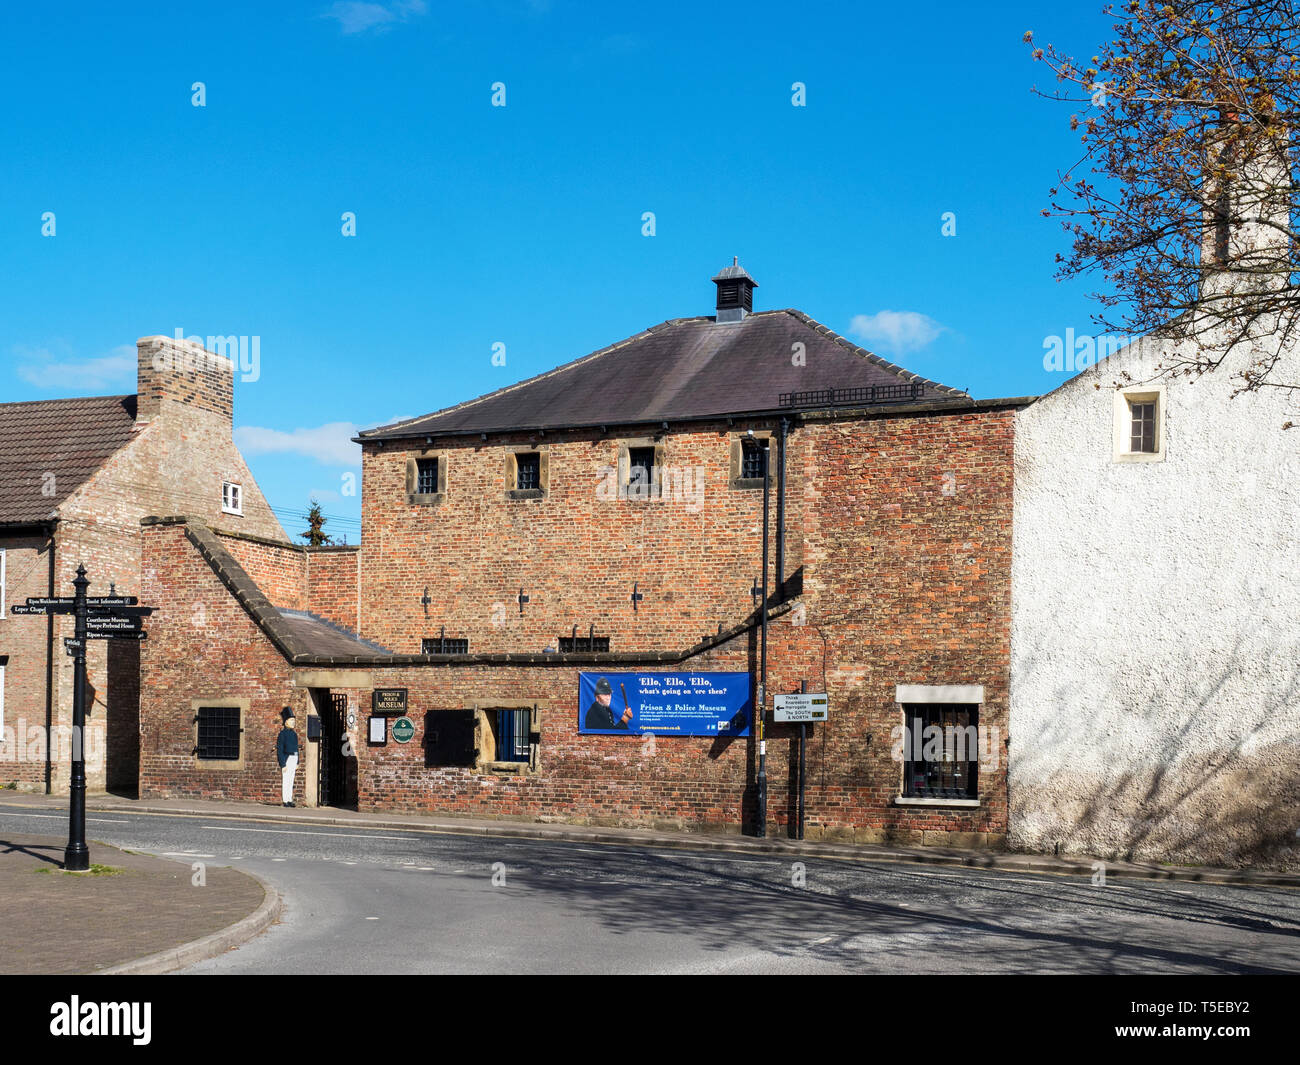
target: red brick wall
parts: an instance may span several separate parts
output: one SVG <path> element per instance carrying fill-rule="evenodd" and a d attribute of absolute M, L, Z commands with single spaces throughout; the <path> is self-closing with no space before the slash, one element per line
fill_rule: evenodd
<path fill-rule="evenodd" d="M 703 472 L 703 496 L 639 501 L 607 498 L 601 471 L 616 464 L 620 438 L 559 434 L 486 443 L 462 437 L 434 445 L 447 461 L 445 500 L 432 506 L 407 503 L 406 462 L 425 448 L 367 447 L 363 458 L 362 635 L 402 653 L 419 653 L 421 637 L 437 636 L 444 624 L 447 636 L 468 637 L 471 652 L 541 651 L 574 631 L 609 636 L 611 652 L 685 647 L 742 619 L 755 605 L 750 593 L 761 551 L 761 490 L 729 488 L 731 432 L 723 424 L 670 434 L 663 442 L 665 466 Z M 548 450 L 550 491 L 544 500 L 506 499 L 506 455 L 535 441 Z M 426 619 L 418 600 L 427 585 L 433 600 Z M 644 598 L 633 612 L 631 597 L 634 581 Z M 797 510 L 800 486 L 791 482 L 791 506 Z M 521 613 L 517 600 L 521 587 L 530 600 Z"/>
<path fill-rule="evenodd" d="M 310 611 L 351 631 L 356 631 L 359 623 L 358 572 L 359 548 L 355 546 L 310 548 L 305 551 Z"/>
<path fill-rule="evenodd" d="M 787 573 L 806 563 L 803 599 L 769 628 L 769 691 L 827 690 L 832 719 L 809 730 L 807 808 L 811 835 L 918 841 L 926 831 L 998 837 L 1006 830 L 1005 756 L 1009 629 L 1012 414 L 997 412 L 804 424 L 791 438 Z M 462 442 L 451 450 L 446 499 L 432 508 L 406 504 L 404 457 L 367 456 L 362 573 L 363 634 L 410 652 L 447 617 L 449 635 L 470 635 L 472 651 L 537 650 L 556 633 L 558 617 L 599 614 L 598 633 L 614 635 L 613 650 L 680 648 L 750 612 L 749 584 L 759 571 L 761 494 L 729 489 L 729 441 L 714 432 L 693 432 L 668 439 L 666 460 L 705 466 L 704 509 L 687 511 L 684 504 L 596 500 L 596 466 L 613 462 L 613 447 L 574 439 L 550 445 L 550 498 L 543 503 L 505 501 L 502 451 Z M 465 666 L 366 670 L 374 686 L 409 688 L 410 714 L 421 730 L 412 744 L 369 749 L 363 741 L 369 691 L 358 690 L 361 709 L 355 733 L 361 806 L 493 817 L 553 818 L 736 829 L 751 791 L 755 757 L 752 741 L 678 737 L 646 737 L 581 736 L 577 731 L 577 667 Z M 997 728 L 999 768 L 983 771 L 978 809 L 898 808 L 902 766 L 893 756 L 893 730 L 903 722 L 894 689 L 900 684 L 981 684 L 987 693 L 980 724 Z M 181 648 L 187 665 L 148 698 L 145 732 L 202 689 L 231 683 L 254 699 L 259 718 L 252 742 L 270 750 L 280 704 L 304 697 L 289 685 L 291 670 L 237 609 L 231 623 Z M 421 741 L 427 715 L 496 701 L 543 703 L 539 771 L 522 776 L 464 768 L 426 768 Z M 228 598 L 176 527 L 145 532 L 163 537 L 158 595 Z M 769 819 L 779 827 L 792 809 L 797 727 L 777 725 L 768 734 Z M 156 793 L 216 793 L 213 776 L 194 772 L 174 748 L 170 756 L 144 754 Z M 758 669 L 757 634 L 748 634 L 680 669 Z M 274 758 L 260 756 L 241 778 L 219 782 L 226 795 L 275 797 Z M 479 615 L 522 583 L 532 599 L 521 618 L 512 600 L 501 625 Z M 642 612 L 619 602 L 644 572 Z M 427 580 L 435 603 L 427 626 L 417 599 Z"/>
<path fill-rule="evenodd" d="M 291 544 L 277 544 L 230 535 L 219 535 L 220 541 L 275 606 L 282 609 L 297 610 L 308 610 L 307 567 L 302 548 Z"/>
<path fill-rule="evenodd" d="M 142 649 L 140 796 L 181 795 L 279 802 L 279 772 L 274 751 L 281 706 L 291 705 L 303 723 L 309 706 L 308 692 L 289 688 L 290 668 L 186 538 L 182 525 L 157 525 L 143 528 L 145 564 L 144 596 L 160 607 L 149 621 L 150 637 Z M 244 724 L 244 765 L 241 770 L 199 761 L 193 754 L 195 738 L 193 699 L 222 703 L 233 698 L 250 700 Z"/>
<path fill-rule="evenodd" d="M 0 785 L 17 784 L 22 790 L 43 791 L 45 779 L 44 741 L 32 732 L 43 734 L 46 722 L 47 618 L 14 616 L 9 615 L 9 606 L 23 603 L 28 596 L 45 596 L 49 594 L 49 546 L 43 537 L 0 537 L 0 549 L 6 553 L 6 593 L 0 625 L 0 654 L 8 658 L 4 674 L 4 709 L 3 734 L 0 738 Z M 60 658 L 62 651 L 61 641 L 56 646 Z"/>

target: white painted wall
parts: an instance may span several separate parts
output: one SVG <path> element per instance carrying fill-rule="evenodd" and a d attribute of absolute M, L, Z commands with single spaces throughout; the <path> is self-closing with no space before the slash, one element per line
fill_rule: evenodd
<path fill-rule="evenodd" d="M 1274 389 L 1229 398 L 1235 384 L 1228 375 L 1251 355 L 1242 351 L 1213 374 L 1165 380 L 1165 458 L 1155 462 L 1113 462 L 1112 420 L 1115 386 L 1147 379 L 1169 345 L 1144 337 L 1020 412 L 1017 420 L 1009 780 L 1012 847 L 1185 863 L 1247 864 L 1300 862 L 1300 500 L 1300 428 L 1280 428 L 1300 410 L 1300 394 Z M 1275 379 L 1300 384 L 1300 362 L 1293 352 Z"/>

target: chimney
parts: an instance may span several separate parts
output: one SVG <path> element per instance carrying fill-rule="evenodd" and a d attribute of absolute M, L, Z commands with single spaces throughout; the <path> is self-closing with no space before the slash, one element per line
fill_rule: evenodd
<path fill-rule="evenodd" d="M 1290 218 L 1292 191 L 1286 127 L 1266 125 L 1226 112 L 1206 143 L 1204 231 L 1202 240 L 1203 294 L 1287 289 L 1291 267 Z"/>
<path fill-rule="evenodd" d="M 233 386 L 235 363 L 226 357 L 207 350 L 203 345 L 192 340 L 163 336 L 148 336 L 137 340 L 138 372 L 137 422 L 149 422 L 158 418 L 199 412 L 222 419 L 229 434 L 233 417 Z"/>
<path fill-rule="evenodd" d="M 752 293 L 757 283 L 738 263 L 738 257 L 733 257 L 733 264 L 725 268 L 711 280 L 717 285 L 716 322 L 740 322 L 747 314 L 752 313 Z"/>

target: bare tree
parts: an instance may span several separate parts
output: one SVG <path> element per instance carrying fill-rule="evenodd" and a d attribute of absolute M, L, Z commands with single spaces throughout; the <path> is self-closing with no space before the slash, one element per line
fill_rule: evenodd
<path fill-rule="evenodd" d="M 1116 37 L 1085 64 L 1051 48 L 1034 48 L 1033 57 L 1053 69 L 1059 86 L 1045 97 L 1087 106 L 1071 116 L 1071 127 L 1081 131 L 1083 157 L 1059 176 L 1046 217 L 1060 217 L 1074 244 L 1069 256 L 1057 254 L 1058 279 L 1100 274 L 1106 290 L 1092 293 L 1102 309 L 1092 317 L 1105 331 L 1193 342 L 1162 355 L 1161 374 L 1201 373 L 1218 367 L 1232 350 L 1248 344 L 1253 356 L 1233 363 L 1234 394 L 1266 387 L 1300 389 L 1281 361 L 1296 331 L 1300 299 L 1295 222 L 1297 207 L 1297 124 L 1300 119 L 1300 25 L 1295 0 L 1228 0 L 1224 3 L 1133 0 L 1118 13 L 1108 5 Z"/>

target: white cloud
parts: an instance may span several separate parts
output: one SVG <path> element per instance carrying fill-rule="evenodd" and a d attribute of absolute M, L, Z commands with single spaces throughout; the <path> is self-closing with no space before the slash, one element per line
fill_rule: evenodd
<path fill-rule="evenodd" d="M 326 465 L 356 467 L 361 466 L 361 453 L 359 445 L 352 443 L 350 438 L 357 434 L 357 427 L 351 422 L 335 422 L 312 428 L 299 428 L 289 432 L 264 427 L 244 426 L 235 429 L 234 436 L 236 444 L 245 456 L 272 454 L 292 454 L 312 459 Z"/>
<path fill-rule="evenodd" d="M 870 345 L 876 345 L 898 354 L 918 350 L 928 345 L 948 329 L 925 315 L 917 312 L 883 310 L 873 315 L 854 315 L 849 326 L 849 333 Z"/>
<path fill-rule="evenodd" d="M 337 0 L 320 17 L 337 19 L 344 35 L 361 33 L 371 29 L 381 32 L 391 28 L 394 24 L 407 21 L 413 16 L 426 14 L 427 10 L 426 0 L 398 0 L 388 3 L 365 2 L 365 0 Z"/>
<path fill-rule="evenodd" d="M 66 393 L 110 390 L 121 385 L 132 391 L 136 385 L 137 353 L 135 345 L 122 345 L 113 349 L 109 354 L 82 360 L 70 359 L 59 361 L 46 349 L 15 349 L 15 353 L 25 361 L 16 367 L 16 373 L 21 379 L 38 388 L 59 390 Z"/>

